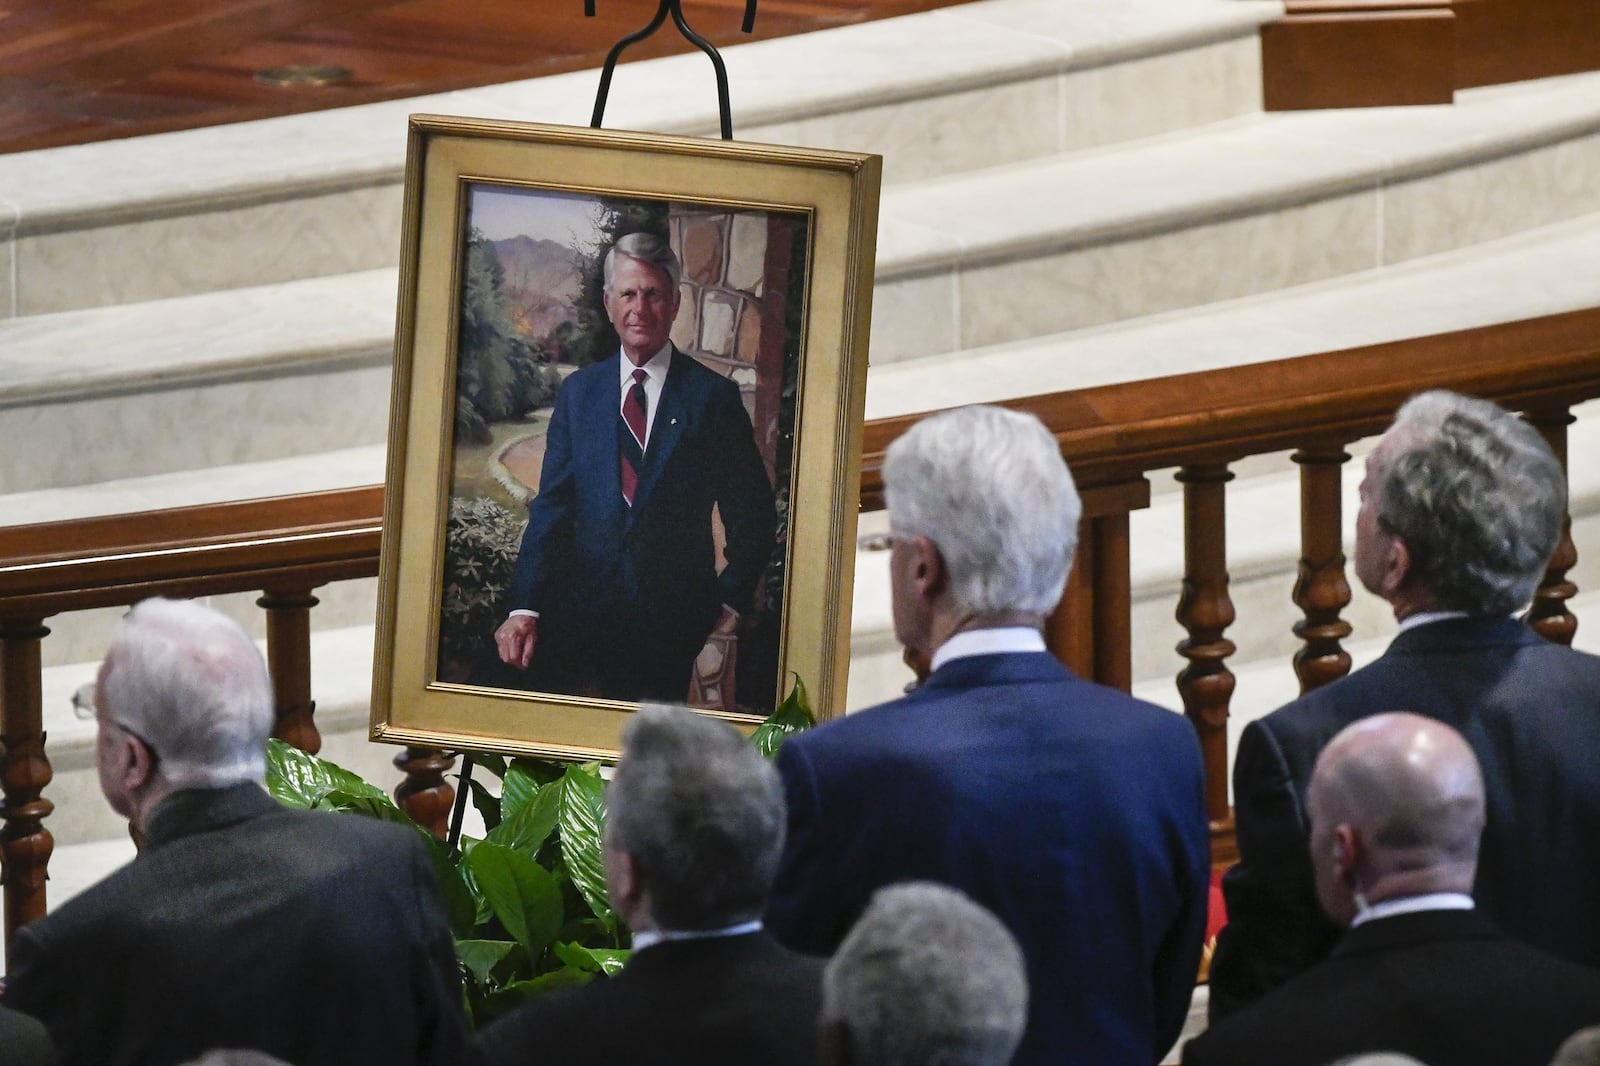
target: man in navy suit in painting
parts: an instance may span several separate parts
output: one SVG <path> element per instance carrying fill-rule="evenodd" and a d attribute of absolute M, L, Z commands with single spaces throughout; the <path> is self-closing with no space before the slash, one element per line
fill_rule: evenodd
<path fill-rule="evenodd" d="M 1076 677 L 1046 651 L 1040 628 L 1062 594 L 1075 549 L 1080 502 L 1055 440 L 1036 418 L 996 408 L 970 406 L 923 420 L 890 447 L 882 470 L 891 526 L 890 568 L 896 636 L 916 656 L 931 656 L 932 672 L 920 687 L 901 699 L 794 736 L 778 752 L 790 815 L 785 854 L 768 912 L 769 928 L 800 952 L 831 955 L 878 887 L 905 880 L 937 881 L 957 888 L 998 916 L 1023 948 L 1029 991 L 1029 1021 L 1015 1063 L 1057 1066 L 1152 1066 L 1168 1051 L 1181 1031 L 1197 975 L 1205 924 L 1209 849 L 1200 752 L 1192 727 L 1181 716 Z"/>
<path fill-rule="evenodd" d="M 668 338 L 679 307 L 679 262 L 666 242 L 648 233 L 632 233 L 619 238 L 604 260 L 604 306 L 621 342 L 620 353 L 575 372 L 563 384 L 550 422 L 538 493 L 529 506 L 529 517 L 510 591 L 510 615 L 495 633 L 497 652 L 517 686 L 558 693 L 628 700 L 685 701 L 695 659 L 713 633 L 732 634 L 751 603 L 774 543 L 775 515 L 772 487 L 736 384 L 676 349 Z M 723 526 L 725 567 L 717 572 L 713 509 Z"/>

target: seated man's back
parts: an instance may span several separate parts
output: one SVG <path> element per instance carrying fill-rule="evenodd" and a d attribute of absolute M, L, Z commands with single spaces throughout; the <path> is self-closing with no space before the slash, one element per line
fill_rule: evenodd
<path fill-rule="evenodd" d="M 68 1065 L 179 1064 L 215 1047 L 258 1048 L 299 1066 L 454 1062 L 465 1040 L 454 952 L 429 857 L 414 832 L 349 815 L 285 810 L 260 787 L 250 751 L 259 751 L 270 723 L 270 694 L 256 649 L 233 624 L 193 604 L 146 604 L 135 610 L 101 674 L 97 755 L 108 800 L 144 831 L 144 847 L 131 863 L 17 934 L 12 946 L 5 1003 L 44 1020 Z M 194 658 L 197 676 L 225 668 L 253 695 L 243 698 L 226 680 L 216 686 L 222 698 L 208 718 L 202 705 L 194 720 L 237 725 L 231 759 L 209 752 L 148 697 L 152 677 L 141 675 L 164 655 Z M 224 770 L 242 768 L 231 783 L 196 788 L 202 767 Z M 168 682 L 186 669 L 168 660 L 159 671 Z M 231 712 L 264 699 L 267 715 Z M 128 644 L 159 645 L 154 655 Z"/>

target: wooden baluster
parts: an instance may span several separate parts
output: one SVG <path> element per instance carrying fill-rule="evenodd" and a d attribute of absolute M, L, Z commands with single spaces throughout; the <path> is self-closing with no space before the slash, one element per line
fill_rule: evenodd
<path fill-rule="evenodd" d="M 1129 692 L 1132 685 L 1130 548 L 1128 514 L 1124 513 L 1093 518 L 1091 528 L 1095 549 L 1093 560 L 1094 599 L 1093 609 L 1095 681 Z"/>
<path fill-rule="evenodd" d="M 42 683 L 40 642 L 49 632 L 40 619 L 0 619 L 0 781 L 4 798 L 0 813 L 0 880 L 3 884 L 5 942 L 8 947 L 17 928 L 45 915 L 47 867 L 53 848 L 53 836 L 42 823 L 53 810 L 53 803 L 41 794 L 54 775 L 46 753 L 42 719 Z"/>
<path fill-rule="evenodd" d="M 1092 680 L 1095 667 L 1094 597 L 1093 562 L 1095 547 L 1091 538 L 1080 537 L 1080 542 L 1063 596 L 1056 608 L 1046 619 L 1043 629 L 1047 649 L 1080 677 Z"/>
<path fill-rule="evenodd" d="M 1292 598 L 1305 616 L 1293 625 L 1293 633 L 1304 642 L 1292 659 L 1302 695 L 1349 673 L 1352 659 L 1340 642 L 1351 634 L 1352 626 L 1339 615 L 1351 601 L 1351 590 L 1345 574 L 1346 561 L 1342 551 L 1342 501 L 1341 466 L 1351 458 L 1340 446 L 1306 448 L 1295 452 L 1291 459 L 1300 466 L 1300 497 L 1302 554 Z"/>
<path fill-rule="evenodd" d="M 275 703 L 274 736 L 311 755 L 320 751 L 322 739 L 314 721 L 314 704 L 311 693 L 310 611 L 319 601 L 308 588 L 296 589 L 269 589 L 255 602 L 266 611 L 268 671 L 272 681 Z"/>
<path fill-rule="evenodd" d="M 1569 600 L 1577 594 L 1577 586 L 1566 578 L 1567 572 L 1576 565 L 1578 558 L 1576 546 L 1571 536 L 1570 508 L 1564 519 L 1561 537 L 1524 620 L 1547 641 L 1571 646 L 1579 621 L 1569 610 Z M 1528 413 L 1528 420 L 1543 436 L 1561 463 L 1563 470 L 1568 470 L 1567 427 L 1576 420 L 1569 410 L 1563 409 Z"/>
<path fill-rule="evenodd" d="M 1190 635 L 1177 645 L 1177 651 L 1190 662 L 1176 679 L 1184 707 L 1199 736 L 1206 772 L 1206 799 L 1208 816 L 1215 827 L 1228 821 L 1227 717 L 1236 680 L 1225 662 L 1236 646 L 1222 634 L 1235 618 L 1226 569 L 1225 485 L 1234 476 L 1225 465 L 1209 464 L 1182 468 L 1176 478 L 1184 487 L 1185 578 L 1175 618 Z"/>
<path fill-rule="evenodd" d="M 1149 483 L 1144 477 L 1082 489 L 1083 519 L 1074 566 L 1060 604 L 1045 622 L 1044 633 L 1048 649 L 1080 676 L 1127 691 L 1132 685 L 1130 556 L 1129 551 L 1129 512 L 1149 505 Z"/>
<path fill-rule="evenodd" d="M 455 755 L 434 749 L 421 747 L 407 747 L 393 759 L 394 765 L 405 773 L 405 780 L 395 789 L 394 800 L 412 819 L 441 839 L 446 836 L 456 792 L 443 775 L 455 765 Z"/>

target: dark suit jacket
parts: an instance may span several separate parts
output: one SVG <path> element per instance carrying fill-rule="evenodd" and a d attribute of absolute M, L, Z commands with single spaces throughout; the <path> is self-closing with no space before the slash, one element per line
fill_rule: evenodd
<path fill-rule="evenodd" d="M 1600 971 L 1577 966 L 1502 935 L 1473 911 L 1434 911 L 1373 920 L 1351 930 L 1330 957 L 1240 1013 L 1225 1019 L 1184 1047 L 1184 1066 L 1322 1066 L 1343 1056 L 1376 1051 L 1402 1052 L 1434 1066 L 1546 1066 L 1564 1040 L 1579 1029 L 1600 1022 Z"/>
<path fill-rule="evenodd" d="M 690 667 L 725 604 L 745 613 L 773 548 L 775 523 L 772 488 L 736 384 L 674 349 L 631 509 L 622 499 L 619 472 L 620 354 L 575 372 L 562 385 L 548 429 L 539 490 L 532 503 L 510 591 L 510 608 L 535 610 L 541 615 L 531 685 L 564 692 L 574 681 L 564 673 L 576 659 L 593 661 L 598 651 L 616 656 L 601 679 L 638 664 L 639 683 L 613 686 L 598 694 L 628 699 L 649 697 L 682 701 L 687 693 Z M 724 526 L 726 568 L 716 573 L 712 521 L 714 505 Z"/>
<path fill-rule="evenodd" d="M 822 960 L 793 954 L 763 932 L 731 937 L 663 942 L 636 953 L 617 976 L 532 1001 L 479 1032 L 478 1044 L 485 1066 L 599 1061 L 642 1066 L 812 1066 L 817 1062 L 816 1031 L 820 1012 Z"/>
<path fill-rule="evenodd" d="M 1157 1063 L 1181 1030 L 1195 982 L 1205 924 L 1209 847 L 1200 755 L 1193 729 L 1183 717 L 1075 677 L 1047 653 L 968 656 L 946 663 L 909 696 L 788 739 L 777 757 L 789 804 L 789 837 L 767 920 L 776 935 L 801 951 L 833 952 L 878 887 L 905 880 L 931 880 L 954 886 L 995 913 L 1015 935 L 1027 959 L 1031 1016 L 1015 1063 L 1098 1066 Z"/>
<path fill-rule="evenodd" d="M 1483 767 L 1488 813 L 1474 895 L 1486 917 L 1509 934 L 1585 965 L 1600 966 L 1600 910 L 1593 886 L 1600 881 L 1600 659 L 1546 642 L 1513 619 L 1461 619 L 1433 623 L 1402 633 L 1377 661 L 1247 726 L 1241 737 L 1234 767 L 1234 798 L 1240 862 L 1222 879 L 1229 924 L 1222 930 L 1211 968 L 1211 1015 L 1214 1021 L 1310 966 L 1328 952 L 1339 933 L 1317 905 L 1308 848 L 1309 825 L 1304 798 L 1316 757 L 1330 738 L 1352 721 L 1384 711 L 1407 710 L 1445 721 L 1464 735 Z"/>
<path fill-rule="evenodd" d="M 353 815 L 287 810 L 252 783 L 226 789 L 179 791 L 161 802 L 149 819 L 144 847 L 134 860 L 57 910 L 18 931 L 12 945 L 5 1003 L 44 1020 L 67 1066 L 161 1066 L 184 1062 L 214 1047 L 261 1049 L 298 1066 L 339 1066 L 455 1063 L 465 1041 L 455 955 L 430 860 L 413 832 Z"/>
<path fill-rule="evenodd" d="M 34 1018 L 0 1006 L 0 1066 L 55 1066 L 58 1060 L 53 1046 L 43 1025 Z"/>

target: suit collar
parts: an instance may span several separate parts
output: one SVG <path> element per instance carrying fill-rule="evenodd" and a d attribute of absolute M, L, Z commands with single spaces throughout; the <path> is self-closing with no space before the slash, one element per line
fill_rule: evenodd
<path fill-rule="evenodd" d="M 1333 952 L 1333 957 L 1354 956 L 1446 940 L 1497 938 L 1500 934 L 1477 910 L 1430 910 L 1374 919 L 1348 931 Z"/>
<path fill-rule="evenodd" d="M 1060 682 L 1074 679 L 1074 674 L 1048 652 L 1015 652 L 966 656 L 951 660 L 932 673 L 917 691 L 921 692 L 938 689 L 970 688 L 997 684 L 1035 682 Z"/>
<path fill-rule="evenodd" d="M 692 961 L 725 962 L 769 955 L 782 955 L 785 949 L 765 929 L 731 936 L 661 941 L 633 954 L 622 971 L 636 975 L 678 969 Z"/>
<path fill-rule="evenodd" d="M 1467 617 L 1448 619 L 1416 627 L 1398 634 L 1390 645 L 1389 653 L 1408 654 L 1423 654 L 1440 651 L 1454 651 L 1501 646 L 1505 647 L 1542 644 L 1544 639 L 1520 621 L 1510 617 Z"/>
<path fill-rule="evenodd" d="M 159 802 L 149 817 L 144 838 L 145 849 L 149 849 L 183 837 L 224 828 L 248 820 L 279 808 L 279 804 L 257 783 L 247 782 L 227 787 L 187 789 L 176 791 Z"/>

